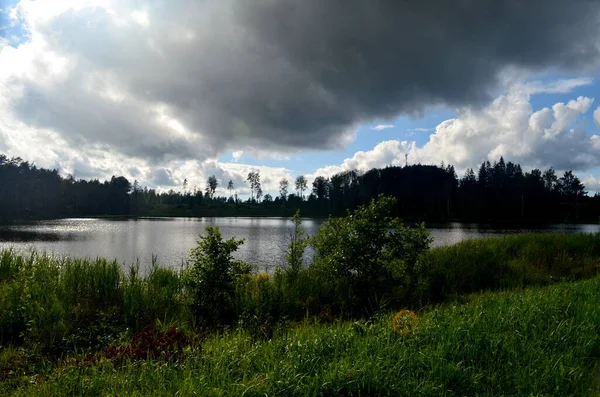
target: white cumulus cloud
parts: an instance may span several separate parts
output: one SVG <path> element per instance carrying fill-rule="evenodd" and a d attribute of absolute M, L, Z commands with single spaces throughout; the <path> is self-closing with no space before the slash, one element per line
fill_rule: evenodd
<path fill-rule="evenodd" d="M 414 152 L 415 148 L 414 142 L 401 141 L 395 140 L 388 140 L 377 144 L 373 150 L 367 151 L 360 151 L 354 154 L 352 158 L 345 159 L 341 165 L 332 165 L 319 168 L 313 174 L 309 176 L 309 180 L 313 179 L 317 176 L 322 176 L 329 177 L 337 173 L 349 170 L 353 170 L 366 171 L 373 168 L 382 168 L 388 166 L 395 166 L 404 165 L 406 160 L 405 155 L 409 153 L 409 157 Z"/>
<path fill-rule="evenodd" d="M 380 131 L 382 130 L 389 129 L 394 127 L 394 125 L 390 124 L 381 124 L 370 128 L 373 130 Z"/>
<path fill-rule="evenodd" d="M 408 163 L 437 164 L 441 163 L 452 164 L 461 172 L 470 167 L 476 168 L 485 160 L 495 161 L 502 156 L 508 161 L 517 162 L 527 168 L 544 168 L 552 166 L 556 169 L 587 171 L 600 166 L 600 136 L 590 133 L 579 127 L 579 122 L 590 109 L 594 102 L 593 98 L 580 96 L 565 103 L 559 102 L 550 107 L 534 110 L 530 102 L 532 90 L 517 86 L 497 98 L 490 105 L 480 108 L 465 108 L 458 111 L 457 117 L 439 123 L 426 143 L 420 146 L 413 142 L 393 140 L 379 143 L 373 150 L 357 152 L 353 157 L 344 160 L 342 164 L 319 168 L 314 175 L 331 175 L 344 170 L 356 169 L 365 171 L 371 168 L 392 165 L 403 165 L 408 152 Z M 536 92 L 557 92 L 559 87 L 578 85 L 557 82 L 547 89 L 539 82 L 534 85 Z M 594 117 L 598 118 L 600 108 L 594 112 Z M 596 183 L 588 180 L 591 186 Z"/>
<path fill-rule="evenodd" d="M 594 112 L 594 119 L 598 126 L 600 126 L 600 105 Z"/>

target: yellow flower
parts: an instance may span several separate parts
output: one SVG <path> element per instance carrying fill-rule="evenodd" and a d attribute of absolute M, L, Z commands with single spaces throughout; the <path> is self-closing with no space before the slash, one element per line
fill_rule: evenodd
<path fill-rule="evenodd" d="M 395 314 L 392 320 L 392 329 L 399 334 L 406 334 L 410 332 L 416 328 L 418 321 L 416 314 L 410 310 L 402 310 Z"/>

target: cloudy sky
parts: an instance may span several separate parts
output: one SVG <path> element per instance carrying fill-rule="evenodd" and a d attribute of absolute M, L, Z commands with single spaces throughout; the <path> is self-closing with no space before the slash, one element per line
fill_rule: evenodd
<path fill-rule="evenodd" d="M 117 174 L 158 189 L 180 188 L 185 177 L 192 187 L 204 188 L 206 177 L 214 174 L 224 186 L 230 178 L 241 192 L 248 171 L 260 170 L 264 191 L 274 191 L 281 177 L 331 175 L 342 170 L 402 165 L 408 152 L 408 163 L 436 164 L 451 163 L 460 172 L 501 156 L 524 166 L 575 171 L 592 191 L 600 188 L 600 2 L 593 0 L 554 0 L 538 1 L 456 0 L 447 2 L 422 0 L 202 0 L 0 0 L 0 151 L 79 178 L 107 178 Z"/>

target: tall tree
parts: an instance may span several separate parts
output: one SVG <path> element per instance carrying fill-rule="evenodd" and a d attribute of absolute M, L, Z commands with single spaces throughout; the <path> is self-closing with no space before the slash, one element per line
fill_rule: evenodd
<path fill-rule="evenodd" d="M 491 165 L 489 161 L 484 161 L 481 165 L 478 172 L 478 183 L 482 189 L 485 189 L 490 187 L 492 178 L 492 169 Z"/>
<path fill-rule="evenodd" d="M 323 200 L 327 198 L 329 194 L 329 180 L 326 178 L 322 176 L 317 176 L 313 182 L 313 189 L 312 191 L 318 200 Z"/>
<path fill-rule="evenodd" d="M 217 176 L 213 175 L 208 178 L 205 191 L 205 195 L 210 198 L 212 199 L 218 186 L 218 182 L 216 177 Z"/>
<path fill-rule="evenodd" d="M 573 197 L 582 196 L 586 194 L 584 185 L 581 182 L 578 177 L 573 174 L 571 170 L 565 171 L 564 175 L 558 180 L 559 192 L 563 195 L 569 197 Z"/>
<path fill-rule="evenodd" d="M 296 178 L 295 183 L 296 190 L 300 192 L 300 197 L 303 201 L 304 198 L 303 193 L 307 188 L 307 182 L 306 178 L 302 175 L 301 175 Z"/>
<path fill-rule="evenodd" d="M 129 209 L 129 194 L 131 190 L 131 184 L 125 177 L 121 176 L 118 177 L 112 176 L 109 185 L 110 197 L 109 201 L 110 205 L 111 214 L 127 214 Z M 80 194 L 76 194 L 76 212 L 79 209 L 81 202 Z"/>
<path fill-rule="evenodd" d="M 228 184 L 227 188 L 230 194 L 230 197 L 232 197 L 234 188 L 234 185 L 232 180 L 231 179 L 228 183 Z"/>
<path fill-rule="evenodd" d="M 260 176 L 259 171 L 250 171 L 252 172 L 248 173 L 247 180 L 249 182 L 251 191 L 251 198 L 253 202 L 255 196 L 259 191 L 260 190 L 262 194 L 260 179 Z"/>
<path fill-rule="evenodd" d="M 575 208 L 575 219 L 579 219 L 579 210 L 578 206 L 580 197 L 586 194 L 584 185 L 581 182 L 578 177 L 573 174 L 571 170 L 565 171 L 564 175 L 558 181 L 558 189 L 561 194 L 567 198 L 573 201 Z"/>
<path fill-rule="evenodd" d="M 555 169 L 551 168 L 545 171 L 544 170 L 543 176 L 544 184 L 547 191 L 554 192 L 556 189 L 557 191 L 558 179 L 554 170 Z"/>
<path fill-rule="evenodd" d="M 279 190 L 280 196 L 283 201 L 286 201 L 287 199 L 288 192 L 289 182 L 286 178 L 282 178 L 279 183 Z"/>
<path fill-rule="evenodd" d="M 136 215 L 139 213 L 140 209 L 140 198 L 143 192 L 139 185 L 139 183 L 136 178 L 134 181 L 131 193 L 131 198 L 130 202 L 131 204 L 132 212 Z"/>

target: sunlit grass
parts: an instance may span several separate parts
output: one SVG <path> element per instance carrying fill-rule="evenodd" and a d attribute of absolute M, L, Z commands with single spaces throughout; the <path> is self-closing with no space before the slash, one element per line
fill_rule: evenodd
<path fill-rule="evenodd" d="M 141 276 L 135 267 L 126 274 L 119 263 L 102 259 L 74 259 L 66 257 L 55 257 L 42 253 L 21 254 L 8 250 L 0 253 L 0 260 L 3 277 L 0 281 L 0 344 L 26 345 L 41 349 L 65 350 L 90 348 L 108 343 L 122 332 L 129 331 L 133 332 L 151 324 L 156 320 L 168 321 L 176 318 L 181 322 L 188 321 L 181 300 L 180 274 L 170 269 L 158 267 L 155 263 L 147 275 Z"/>
<path fill-rule="evenodd" d="M 600 269 L 600 234 L 560 234 L 534 234 L 512 235 L 485 239 L 464 241 L 452 246 L 438 247 L 429 251 L 427 255 L 430 280 L 427 291 L 430 297 L 438 299 L 448 295 L 477 291 L 487 289 L 515 288 L 531 285 L 546 284 L 562 280 L 574 280 L 594 276 Z"/>
<path fill-rule="evenodd" d="M 590 280 L 529 289 L 518 292 L 489 293 L 471 296 L 466 304 L 444 306 L 419 314 L 419 325 L 412 332 L 400 335 L 390 325 L 394 313 L 382 314 L 370 321 L 342 322 L 327 325 L 305 322 L 266 341 L 254 338 L 242 331 L 213 336 L 182 358 L 169 362 L 146 360 L 117 364 L 106 361 L 101 364 L 77 366 L 59 366 L 49 377 L 17 390 L 16 395 L 314 395 L 480 395 L 598 395 L 598 372 L 600 345 L 600 278 Z"/>

